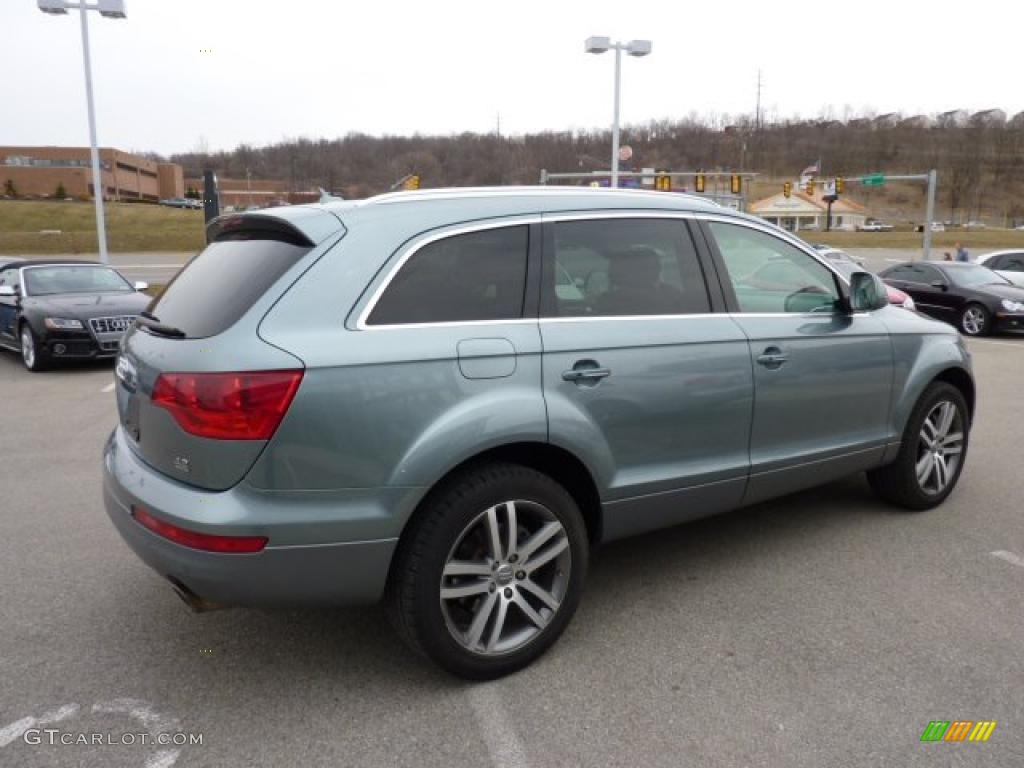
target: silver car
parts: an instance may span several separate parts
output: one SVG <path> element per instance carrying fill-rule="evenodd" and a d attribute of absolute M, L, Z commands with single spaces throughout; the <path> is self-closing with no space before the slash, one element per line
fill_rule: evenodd
<path fill-rule="evenodd" d="M 683 195 L 574 188 L 501 188 L 398 193 L 362 201 L 279 208 L 222 217 L 209 225 L 208 243 L 140 317 L 125 339 L 116 369 L 119 422 L 104 451 L 107 513 L 128 544 L 197 610 L 223 605 L 385 603 L 407 643 L 454 674 L 479 679 L 505 674 L 529 664 L 555 642 L 579 604 L 592 550 L 597 544 L 752 504 L 863 471 L 881 498 L 907 509 L 934 508 L 953 490 L 963 466 L 975 399 L 969 356 L 954 328 L 889 305 L 878 277 L 857 271 L 848 280 L 803 242 L 765 222 Z"/>

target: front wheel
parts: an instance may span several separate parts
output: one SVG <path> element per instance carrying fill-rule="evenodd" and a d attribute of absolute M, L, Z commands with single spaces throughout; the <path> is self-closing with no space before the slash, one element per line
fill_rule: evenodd
<path fill-rule="evenodd" d="M 867 473 L 869 482 L 876 494 L 885 500 L 911 510 L 923 510 L 935 507 L 947 498 L 957 483 L 967 453 L 970 422 L 966 401 L 960 390 L 946 382 L 934 382 L 924 392 L 911 414 L 904 432 L 899 453 L 895 462 Z"/>
<path fill-rule="evenodd" d="M 455 675 L 472 679 L 492 679 L 524 668 L 548 649 L 567 626 L 580 600 L 588 564 L 588 540 L 580 512 L 570 495 L 548 476 L 517 464 L 489 464 L 469 471 L 447 485 L 426 502 L 402 540 L 394 562 L 388 588 L 388 604 L 393 622 L 406 642 Z"/>
<path fill-rule="evenodd" d="M 26 321 L 22 326 L 20 336 L 22 361 L 24 365 L 29 371 L 36 372 L 43 370 L 47 367 L 49 361 L 45 350 L 38 342 L 29 324 Z"/>
<path fill-rule="evenodd" d="M 960 329 L 965 335 L 972 336 L 979 336 L 984 335 L 988 332 L 990 323 L 990 314 L 986 308 L 979 304 L 969 304 L 962 312 L 960 320 Z"/>

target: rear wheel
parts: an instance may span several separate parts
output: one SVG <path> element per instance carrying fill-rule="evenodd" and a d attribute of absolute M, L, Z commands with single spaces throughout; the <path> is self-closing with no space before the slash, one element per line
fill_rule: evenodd
<path fill-rule="evenodd" d="M 979 304 L 973 303 L 965 307 L 961 315 L 960 322 L 960 329 L 965 335 L 972 336 L 980 336 L 988 333 L 990 324 L 990 314 L 986 308 Z"/>
<path fill-rule="evenodd" d="M 563 488 L 548 477 L 529 468 L 508 464 L 491 464 L 468 471 L 431 498 L 403 538 L 389 580 L 388 603 L 393 622 L 406 642 L 453 674 L 472 679 L 492 679 L 527 666 L 555 642 L 572 617 L 580 598 L 588 564 L 588 542 L 583 521 L 575 502 Z"/>
<path fill-rule="evenodd" d="M 45 350 L 36 338 L 29 324 L 25 321 L 20 330 L 21 353 L 23 363 L 29 371 L 36 372 L 47 369 L 49 362 L 49 358 Z"/>
<path fill-rule="evenodd" d="M 900 451 L 895 461 L 888 465 L 868 472 L 868 479 L 874 491 L 885 500 L 912 510 L 932 509 L 946 499 L 956 485 L 966 457 L 970 423 L 966 401 L 959 389 L 945 382 L 934 382 L 924 392 L 911 414 L 903 435 Z"/>

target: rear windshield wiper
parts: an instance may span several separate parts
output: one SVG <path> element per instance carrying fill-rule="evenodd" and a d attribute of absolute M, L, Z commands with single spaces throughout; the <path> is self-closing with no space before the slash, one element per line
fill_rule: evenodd
<path fill-rule="evenodd" d="M 178 328 L 161 323 L 156 316 L 146 311 L 142 311 L 136 321 L 140 325 L 156 334 L 176 338 L 186 338 L 186 333 Z"/>

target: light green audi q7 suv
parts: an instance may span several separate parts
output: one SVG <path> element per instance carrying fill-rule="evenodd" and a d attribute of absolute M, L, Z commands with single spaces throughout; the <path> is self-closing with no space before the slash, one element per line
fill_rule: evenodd
<path fill-rule="evenodd" d="M 116 367 L 119 421 L 104 452 L 105 508 L 122 537 L 193 607 L 364 603 L 383 599 L 408 644 L 454 674 L 481 680 L 525 667 L 555 642 L 580 602 L 591 551 L 600 542 L 667 527 L 864 471 L 882 500 L 918 511 L 940 504 L 956 485 L 966 454 L 976 394 L 967 350 L 953 328 L 887 302 L 884 286 L 867 272 L 844 279 L 803 242 L 764 222 L 685 195 L 576 188 L 496 188 L 429 191 L 224 216 L 209 224 L 207 248 L 187 264 L 126 335 Z"/>

